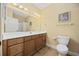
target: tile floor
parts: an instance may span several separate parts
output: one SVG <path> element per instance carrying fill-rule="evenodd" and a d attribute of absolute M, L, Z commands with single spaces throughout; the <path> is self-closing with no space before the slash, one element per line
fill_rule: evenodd
<path fill-rule="evenodd" d="M 46 47 L 37 52 L 34 56 L 57 56 L 58 54 L 56 50 L 48 47 Z"/>

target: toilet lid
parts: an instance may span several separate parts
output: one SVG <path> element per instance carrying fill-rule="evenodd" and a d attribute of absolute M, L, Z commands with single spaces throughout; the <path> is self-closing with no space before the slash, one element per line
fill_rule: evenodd
<path fill-rule="evenodd" d="M 68 50 L 67 46 L 60 44 L 58 45 L 57 46 L 57 50 L 60 51 L 68 51 Z"/>

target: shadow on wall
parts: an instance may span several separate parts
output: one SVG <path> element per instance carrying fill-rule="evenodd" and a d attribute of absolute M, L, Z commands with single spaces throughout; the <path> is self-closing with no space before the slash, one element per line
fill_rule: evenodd
<path fill-rule="evenodd" d="M 79 54 L 79 42 L 78 44 L 75 40 L 71 39 L 68 46 L 69 47 L 69 51 L 74 52 Z"/>

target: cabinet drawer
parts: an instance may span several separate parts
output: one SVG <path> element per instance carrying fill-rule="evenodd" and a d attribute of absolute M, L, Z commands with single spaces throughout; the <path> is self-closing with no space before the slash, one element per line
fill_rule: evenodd
<path fill-rule="evenodd" d="M 8 46 L 9 46 L 19 43 L 23 42 L 23 38 L 17 38 L 13 39 L 9 39 L 8 42 Z"/>
<path fill-rule="evenodd" d="M 33 35 L 32 38 L 33 39 L 39 38 L 39 34 L 37 35 Z"/>
<path fill-rule="evenodd" d="M 25 36 L 25 41 L 27 41 L 31 39 L 31 36 L 27 36 L 26 38 Z"/>
<path fill-rule="evenodd" d="M 46 34 L 43 34 L 43 40 L 47 41 L 46 40 Z"/>
<path fill-rule="evenodd" d="M 45 33 L 43 35 L 45 38 L 47 34 Z"/>
<path fill-rule="evenodd" d="M 46 33 L 44 33 L 39 35 L 42 37 L 43 36 L 46 36 Z"/>
<path fill-rule="evenodd" d="M 44 35 L 42 34 L 38 35 L 41 37 Z"/>
<path fill-rule="evenodd" d="M 8 48 L 8 55 L 13 56 L 23 51 L 23 43 L 21 44 L 16 45 L 9 47 Z"/>
<path fill-rule="evenodd" d="M 24 38 L 18 38 L 17 41 L 17 43 L 22 43 L 24 40 Z"/>
<path fill-rule="evenodd" d="M 7 43 L 8 45 L 9 46 L 13 45 L 17 43 L 16 39 L 10 39 L 6 42 L 9 42 Z"/>

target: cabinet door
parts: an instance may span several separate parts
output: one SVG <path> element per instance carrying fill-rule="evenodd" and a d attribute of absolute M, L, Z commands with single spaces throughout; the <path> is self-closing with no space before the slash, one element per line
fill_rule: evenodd
<path fill-rule="evenodd" d="M 35 42 L 32 38 L 32 40 L 30 40 L 27 42 L 28 46 L 27 51 L 28 51 L 28 55 L 33 55 L 35 52 Z"/>
<path fill-rule="evenodd" d="M 34 40 L 30 40 L 28 41 L 27 41 L 23 44 L 25 44 L 24 48 L 25 46 L 24 51 L 24 55 L 27 56 L 33 55 L 35 52 L 35 41 Z"/>
<path fill-rule="evenodd" d="M 26 42 L 24 42 L 24 56 L 27 56 L 28 54 L 28 41 Z"/>
<path fill-rule="evenodd" d="M 17 46 L 10 46 L 12 47 L 8 47 L 8 56 L 13 56 L 17 54 Z"/>
<path fill-rule="evenodd" d="M 31 40 L 31 36 L 27 36 L 26 38 L 25 36 L 24 43 L 24 56 L 27 56 L 28 54 L 28 47 L 29 43 L 28 45 L 29 40 Z"/>
<path fill-rule="evenodd" d="M 14 56 L 20 53 L 23 53 L 23 43 L 19 44 L 8 47 L 8 56 Z"/>
<path fill-rule="evenodd" d="M 36 49 L 37 51 L 45 46 L 46 46 L 46 34 L 40 34 L 38 38 L 36 40 L 35 38 Z"/>
<path fill-rule="evenodd" d="M 36 45 L 36 49 L 37 51 L 42 48 L 42 39 L 40 37 L 35 40 Z"/>

